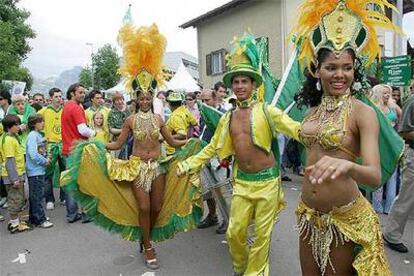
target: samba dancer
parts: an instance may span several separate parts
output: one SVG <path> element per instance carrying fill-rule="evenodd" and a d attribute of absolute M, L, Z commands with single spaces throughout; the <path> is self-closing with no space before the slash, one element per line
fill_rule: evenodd
<path fill-rule="evenodd" d="M 360 54 L 368 55 L 368 61 L 373 61 L 379 53 L 374 24 L 385 26 L 395 30 L 391 22 L 380 13 L 366 10 L 367 3 L 371 2 L 382 8 L 391 6 L 388 2 L 380 0 L 366 1 L 351 0 L 343 1 L 315 1 L 307 0 L 301 7 L 301 15 L 294 31 L 297 36 L 299 61 L 307 65 L 306 81 L 303 88 L 295 97 L 299 105 L 311 107 L 301 126 L 300 138 L 307 150 L 307 164 L 301 196 L 296 212 L 300 234 L 300 261 L 303 275 L 320 275 L 336 273 L 342 275 L 391 275 L 385 254 L 381 237 L 379 220 L 370 204 L 360 193 L 357 183 L 363 183 L 375 188 L 381 183 L 379 147 L 379 122 L 375 110 L 354 97 L 362 81 Z M 358 157 L 362 158 L 362 165 L 357 164 Z"/>
<path fill-rule="evenodd" d="M 198 187 L 194 186 L 187 178 L 178 179 L 175 174 L 176 168 L 174 156 L 170 160 L 168 166 L 174 170 L 173 178 L 165 174 L 165 167 L 161 165 L 161 150 L 160 135 L 171 145 L 178 147 L 185 144 L 187 140 L 176 140 L 166 128 L 161 117 L 153 112 L 153 95 L 157 85 L 162 85 L 165 78 L 162 62 L 167 41 L 155 25 L 137 28 L 127 23 L 120 31 L 119 40 L 123 48 L 124 62 L 120 69 L 127 79 L 127 88 L 137 99 L 137 113 L 128 117 L 117 140 L 106 145 L 107 150 L 118 150 L 126 141 L 129 133 L 133 133 L 134 139 L 133 152 L 129 160 L 116 159 L 106 152 L 102 142 L 85 142 L 77 145 L 70 157 L 71 169 L 64 174 L 62 181 L 68 190 L 74 192 L 76 198 L 83 207 L 86 214 L 93 219 L 94 223 L 111 232 L 119 233 L 123 239 L 131 241 L 140 240 L 141 250 L 144 254 L 145 265 L 152 270 L 160 267 L 151 241 L 161 241 L 173 237 L 177 232 L 190 230 L 196 227 L 200 219 L 202 211 L 198 202 L 201 197 Z M 186 152 L 193 154 L 187 148 L 179 152 Z M 165 176 L 168 180 L 168 185 L 165 185 Z"/>

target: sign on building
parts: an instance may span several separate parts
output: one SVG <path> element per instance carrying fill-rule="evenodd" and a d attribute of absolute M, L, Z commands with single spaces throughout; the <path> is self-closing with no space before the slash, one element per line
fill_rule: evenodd
<path fill-rule="evenodd" d="M 382 60 L 383 76 L 383 82 L 389 85 L 394 86 L 409 86 L 411 81 L 411 57 L 407 55 L 385 58 Z"/>

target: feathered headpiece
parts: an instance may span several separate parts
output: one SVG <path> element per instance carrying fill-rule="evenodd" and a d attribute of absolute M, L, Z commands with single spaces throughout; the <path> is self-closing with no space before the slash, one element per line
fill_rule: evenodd
<path fill-rule="evenodd" d="M 229 70 L 223 77 L 223 82 L 227 87 L 231 87 L 231 82 L 234 76 L 239 75 L 246 75 L 254 79 L 258 87 L 260 86 L 263 80 L 260 71 L 260 58 L 255 39 L 251 33 L 246 33 L 240 38 L 235 37 L 231 43 L 233 45 L 233 49 L 231 53 L 226 57 L 229 68 Z"/>
<path fill-rule="evenodd" d="M 132 93 L 138 89 L 145 93 L 152 92 L 158 86 L 162 86 L 168 74 L 163 71 L 165 67 L 162 63 L 167 43 L 166 39 L 159 31 L 157 26 L 153 24 L 149 27 L 144 26 L 137 29 L 131 23 L 127 23 L 119 30 L 118 41 L 123 49 L 123 57 L 124 61 L 119 70 L 120 74 L 124 75 L 127 79 L 126 86 L 127 90 Z"/>
<path fill-rule="evenodd" d="M 397 9 L 386 0 L 306 0 L 300 8 L 301 12 L 298 22 L 292 30 L 299 52 L 298 59 L 302 66 L 305 65 L 310 70 L 312 64 L 317 65 L 316 57 L 319 49 L 326 48 L 332 51 L 337 55 L 341 54 L 345 49 L 352 49 L 357 56 L 363 55 L 367 56 L 367 65 L 371 64 L 380 53 L 380 49 L 375 28 L 380 26 L 400 33 L 400 29 L 393 24 L 384 14 L 385 6 L 394 10 Z M 377 8 L 370 10 L 369 8 L 369 3 Z"/>

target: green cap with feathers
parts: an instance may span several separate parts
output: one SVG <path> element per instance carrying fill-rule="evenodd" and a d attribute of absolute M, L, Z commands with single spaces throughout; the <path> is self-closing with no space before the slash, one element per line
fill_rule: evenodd
<path fill-rule="evenodd" d="M 262 84 L 263 80 L 260 71 L 259 73 L 260 63 L 259 53 L 257 48 L 255 39 L 252 34 L 246 33 L 239 39 L 235 38 L 233 42 L 233 50 L 226 58 L 228 61 L 229 71 L 224 74 L 223 80 L 224 84 L 228 87 L 232 87 L 232 81 L 235 76 L 244 75 L 249 77 L 253 79 L 256 83 L 256 87 L 258 87 Z"/>

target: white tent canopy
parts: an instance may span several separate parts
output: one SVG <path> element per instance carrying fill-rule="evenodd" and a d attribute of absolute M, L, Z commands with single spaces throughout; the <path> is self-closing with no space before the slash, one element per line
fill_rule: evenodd
<path fill-rule="evenodd" d="M 104 91 L 107 95 L 111 95 L 117 92 L 118 92 L 124 95 L 125 100 L 128 101 L 130 100 L 130 97 L 129 92 L 128 94 L 125 87 L 126 85 L 126 79 L 122 80 L 115 86 Z"/>
<path fill-rule="evenodd" d="M 105 93 L 112 94 L 116 92 L 125 93 L 126 93 L 126 91 L 125 84 L 126 80 L 121 80 L 117 85 L 104 91 Z"/>
<path fill-rule="evenodd" d="M 179 91 L 192 92 L 200 90 L 200 88 L 197 84 L 197 83 L 189 73 L 183 63 L 181 62 L 175 74 L 171 79 L 170 81 L 166 83 L 166 87 L 170 90 Z"/>

